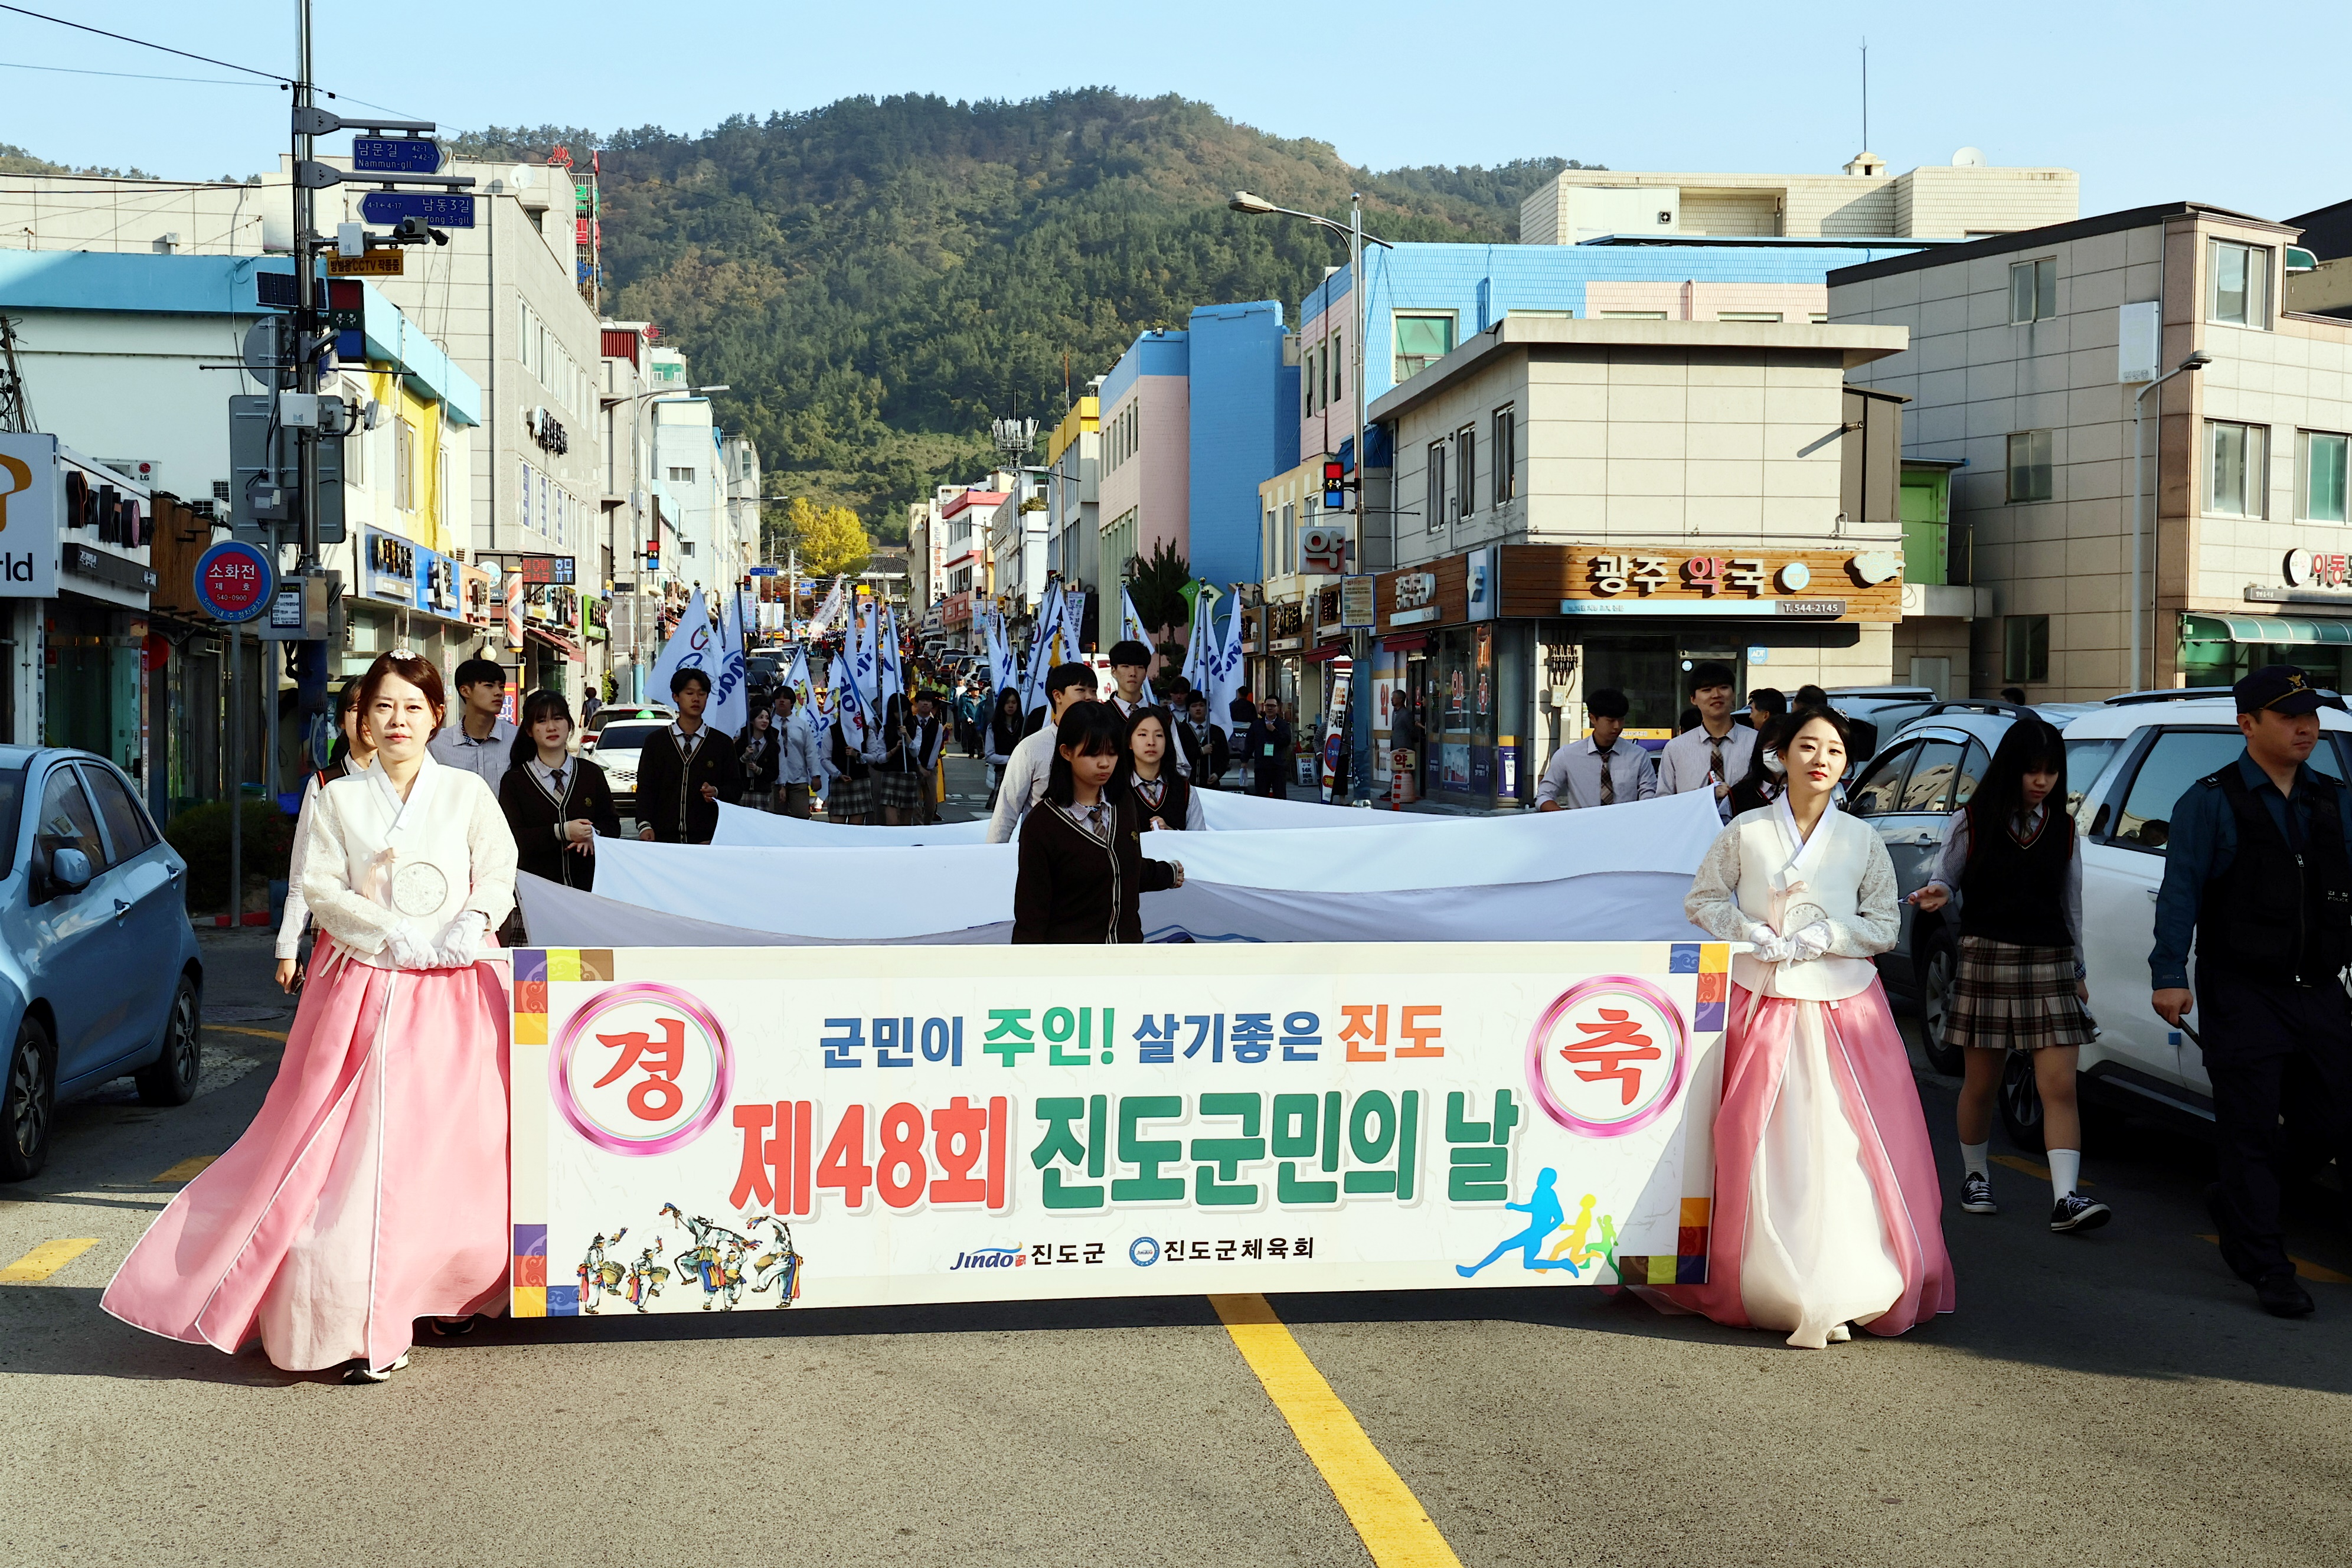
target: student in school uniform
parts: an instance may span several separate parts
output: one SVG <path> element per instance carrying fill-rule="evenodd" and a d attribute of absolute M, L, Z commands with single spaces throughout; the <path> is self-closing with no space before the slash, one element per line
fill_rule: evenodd
<path fill-rule="evenodd" d="M 1171 721 L 1164 708 L 1140 707 L 1126 721 L 1126 759 L 1123 774 L 1124 787 L 1132 796 L 1147 830 L 1205 831 L 1205 821 L 1194 784 L 1170 766 Z"/>
<path fill-rule="evenodd" d="M 1059 721 L 1079 701 L 1093 701 L 1097 687 L 1093 669 L 1082 664 L 1067 663 L 1049 670 L 1046 683 L 1052 718 L 1024 739 L 1010 752 L 1001 778 L 987 835 L 988 843 L 1010 843 L 1046 790 L 1057 743 Z"/>
<path fill-rule="evenodd" d="M 584 891 L 593 888 L 595 837 L 620 837 L 621 826 L 612 792 L 601 766 L 589 757 L 572 755 L 569 749 L 572 722 L 567 700 L 561 692 L 541 689 L 526 700 L 509 768 L 499 786 L 498 800 L 515 838 L 518 869 Z"/>
<path fill-rule="evenodd" d="M 717 824 L 719 801 L 737 801 L 741 779 L 733 741 L 704 721 L 712 685 L 700 668 L 687 667 L 675 671 L 669 684 L 677 716 L 671 726 L 653 736 L 642 749 L 635 806 L 641 840 L 671 843 L 709 844 Z"/>
<path fill-rule="evenodd" d="M 1183 886 L 1182 864 L 1144 858 L 1139 848 L 1143 821 L 1133 795 L 1112 785 L 1124 756 L 1125 725 L 1108 704 L 1080 700 L 1068 706 L 1054 730 L 1055 756 L 1043 796 L 1022 824 L 1012 941 L 1015 943 L 1141 943 L 1140 895 Z"/>
<path fill-rule="evenodd" d="M 1657 772 L 1646 750 L 1622 738 L 1631 702 L 1622 691 L 1600 688 L 1587 694 L 1586 708 L 1591 722 L 1590 733 L 1554 752 L 1536 792 L 1538 812 L 1615 805 L 1654 796 L 1658 792 Z"/>
<path fill-rule="evenodd" d="M 1745 774 L 1756 743 L 1756 731 L 1733 722 L 1733 676 L 1728 667 L 1717 662 L 1705 662 L 1694 668 L 1690 679 L 1696 722 L 1669 742 L 1658 758 L 1658 795 L 1672 795 L 1706 789 L 1713 791 L 1721 822 L 1730 820 L 1728 798 L 1733 784 Z"/>

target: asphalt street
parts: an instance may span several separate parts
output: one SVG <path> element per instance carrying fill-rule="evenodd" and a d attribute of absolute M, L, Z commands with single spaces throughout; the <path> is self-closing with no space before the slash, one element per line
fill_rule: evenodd
<path fill-rule="evenodd" d="M 712 1320 L 542 1319 L 420 1345 L 412 1368 L 383 1386 L 354 1387 L 141 1334 L 99 1313 L 97 1298 L 135 1237 L 198 1163 L 229 1146 L 270 1083 L 289 1010 L 268 985 L 265 932 L 206 932 L 206 1087 L 189 1107 L 143 1108 L 124 1084 L 67 1107 L 49 1170 L 0 1200 L 0 1552 L 10 1563 L 467 1564 L 686 1560 L 838 1563 L 1979 1564 L 2341 1563 L 2352 1525 L 2352 1247 L 2306 1193 L 2289 1222 L 2320 1310 L 2299 1322 L 2263 1317 L 2204 1238 L 2209 1149 L 2179 1129 L 2095 1123 L 2085 1173 L 2118 1217 L 2095 1236 L 2053 1237 L 2038 1165 L 1997 1142 L 1999 1217 L 1964 1216 L 1951 1201 L 1953 1080 L 1919 1071 L 1943 1161 L 1959 1310 L 1911 1335 L 1808 1352 L 1583 1288 L 1270 1299 L 1333 1405 L 1302 1418 L 1297 1380 L 1263 1379 L 1209 1299 L 750 1314 Z M 1346 1512 L 1309 1449 L 1336 1425 L 1360 1431 L 1427 1527 Z M 959 760 L 950 793 L 985 795 Z M 90 1244 L 41 1274 L 60 1242 Z"/>

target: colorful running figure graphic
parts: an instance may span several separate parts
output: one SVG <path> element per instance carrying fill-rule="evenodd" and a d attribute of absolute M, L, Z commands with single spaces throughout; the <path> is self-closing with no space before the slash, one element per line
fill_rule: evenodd
<path fill-rule="evenodd" d="M 1476 1266 L 1455 1266 L 1458 1276 L 1470 1279 L 1511 1250 L 1520 1251 L 1524 1269 L 1535 1270 L 1564 1268 L 1578 1273 L 1577 1265 L 1563 1259 L 1549 1259 L 1539 1257 L 1540 1247 L 1565 1222 L 1565 1211 L 1556 1191 L 1557 1171 L 1547 1167 L 1539 1174 L 1528 1204 L 1506 1202 L 1505 1208 L 1528 1213 L 1530 1222 L 1524 1230 L 1504 1240 Z"/>
<path fill-rule="evenodd" d="M 1582 1267 L 1598 1259 L 1614 1267 L 1616 1237 L 1612 1217 L 1605 1215 L 1597 1216 L 1602 1237 L 1597 1245 L 1589 1239 L 1595 1216 L 1593 1212 L 1597 1200 L 1593 1194 L 1588 1194 L 1583 1197 L 1578 1217 L 1560 1242 L 1550 1250 L 1549 1258 L 1566 1261 L 1572 1271 L 1580 1275 Z"/>

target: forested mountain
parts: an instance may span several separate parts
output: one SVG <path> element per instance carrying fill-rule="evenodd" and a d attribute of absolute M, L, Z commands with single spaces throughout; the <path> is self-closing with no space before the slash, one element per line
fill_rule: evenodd
<path fill-rule="evenodd" d="M 1344 248 L 1309 224 L 1229 213 L 1230 192 L 1246 187 L 1281 205 L 1344 217 L 1350 188 L 1365 192 L 1368 226 L 1392 239 L 1513 239 L 1520 197 L 1569 163 L 1549 157 L 1486 167 L 1352 172 L 1326 142 L 1271 137 L 1178 97 L 1142 100 L 1095 88 L 1017 102 L 956 103 L 934 97 L 850 99 L 809 112 L 734 119 L 695 137 L 650 127 L 610 135 L 564 128 L 489 129 L 459 140 L 459 155 L 498 159 L 543 155 L 552 144 L 603 151 L 605 308 L 613 317 L 650 320 L 688 353 L 695 379 L 733 387 L 719 399 L 721 422 L 757 439 L 772 491 L 849 503 L 895 538 L 898 504 L 984 461 L 988 419 L 1004 414 L 1055 422 L 1088 377 L 1107 370 L 1140 329 L 1181 325 L 1193 305 L 1265 297 L 1295 303 Z"/>

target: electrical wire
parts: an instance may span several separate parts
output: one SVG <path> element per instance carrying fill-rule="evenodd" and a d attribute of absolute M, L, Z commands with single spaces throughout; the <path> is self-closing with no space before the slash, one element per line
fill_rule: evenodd
<path fill-rule="evenodd" d="M 291 83 L 292 79 L 277 72 L 263 70 L 194 53 L 147 40 L 35 11 L 0 0 L 0 10 L 16 14 L 142 47 L 268 79 L 276 82 Z"/>
<path fill-rule="evenodd" d="M 66 74 L 75 74 L 119 79 L 215 85 L 230 85 L 257 88 L 267 83 L 232 79 L 205 79 L 99 70 L 80 68 L 68 68 L 0 61 L 0 68 Z"/>

